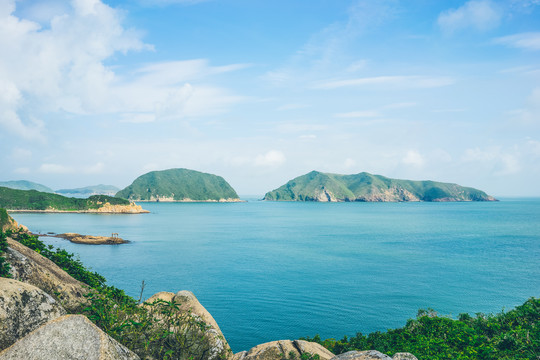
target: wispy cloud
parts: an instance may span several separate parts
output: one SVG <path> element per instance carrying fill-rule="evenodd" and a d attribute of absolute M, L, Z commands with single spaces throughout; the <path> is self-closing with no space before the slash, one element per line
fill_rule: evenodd
<path fill-rule="evenodd" d="M 503 44 L 508 46 L 532 51 L 536 51 L 540 50 L 540 32 L 526 32 L 528 33 L 523 33 L 501 37 L 495 39 L 494 42 L 499 44 Z"/>
<path fill-rule="evenodd" d="M 455 79 L 447 76 L 432 77 L 428 76 L 378 76 L 374 77 L 367 77 L 350 79 L 336 80 L 318 83 L 311 87 L 315 89 L 333 89 L 345 87 L 360 86 L 387 86 L 394 87 L 417 88 L 433 88 L 451 85 L 455 83 Z"/>
<path fill-rule="evenodd" d="M 266 153 L 258 155 L 255 159 L 255 165 L 263 167 L 274 167 L 282 165 L 287 160 L 283 152 L 276 150 L 271 150 Z"/>
<path fill-rule="evenodd" d="M 342 113 L 338 113 L 334 115 L 334 117 L 339 118 L 370 118 L 383 116 L 377 111 L 370 110 L 372 111 L 357 111 Z"/>
<path fill-rule="evenodd" d="M 469 28 L 472 28 L 479 31 L 485 31 L 497 27 L 500 23 L 502 15 L 500 9 L 492 1 L 486 0 L 472 0 L 467 2 L 462 6 L 456 9 L 450 9 L 445 11 L 439 15 L 437 22 L 442 31 L 449 33 L 453 33 L 457 31 Z"/>

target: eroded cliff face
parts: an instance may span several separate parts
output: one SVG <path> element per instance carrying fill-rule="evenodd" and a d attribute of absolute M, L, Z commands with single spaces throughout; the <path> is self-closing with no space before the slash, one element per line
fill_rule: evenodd
<path fill-rule="evenodd" d="M 328 190 L 322 187 L 313 197 L 306 197 L 305 200 L 320 202 L 401 202 L 408 201 L 417 202 L 422 200 L 404 188 L 394 187 L 383 191 L 380 189 L 373 187 L 368 194 L 356 197 L 338 197 Z"/>

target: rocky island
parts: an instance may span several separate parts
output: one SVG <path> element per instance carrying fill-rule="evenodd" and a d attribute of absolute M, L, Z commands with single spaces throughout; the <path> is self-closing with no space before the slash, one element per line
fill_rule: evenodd
<path fill-rule="evenodd" d="M 347 202 L 351 201 L 362 202 L 394 202 L 417 201 L 441 202 L 460 201 L 495 201 L 497 200 L 480 190 L 455 184 L 430 181 L 417 181 L 393 179 L 378 175 L 373 175 L 365 172 L 351 175 L 343 175 L 313 171 L 289 181 L 284 185 L 265 194 L 264 200 L 277 201 L 304 201 L 327 202 Z"/>
<path fill-rule="evenodd" d="M 85 199 L 77 198 L 71 198 L 56 194 L 42 192 L 34 190 L 18 190 L 5 187 L 0 187 L 0 207 L 4 208 L 11 212 L 49 212 L 60 213 L 64 212 L 87 213 L 120 213 L 124 214 L 147 213 L 141 206 L 127 200 L 104 195 L 97 195 L 91 196 Z"/>
<path fill-rule="evenodd" d="M 62 233 L 64 234 L 50 235 L 46 235 L 48 236 L 66 239 L 73 243 L 93 245 L 100 245 L 105 244 L 109 245 L 126 243 L 129 242 L 121 238 L 114 234 L 110 236 L 103 236 L 83 235 L 75 233 Z"/>
<path fill-rule="evenodd" d="M 220 176 L 205 173 L 187 169 L 167 169 L 169 170 L 155 171 L 147 173 L 139 177 L 130 185 L 117 193 L 116 197 L 127 199 L 133 201 L 168 202 L 237 202 L 241 201 L 235 190 Z"/>

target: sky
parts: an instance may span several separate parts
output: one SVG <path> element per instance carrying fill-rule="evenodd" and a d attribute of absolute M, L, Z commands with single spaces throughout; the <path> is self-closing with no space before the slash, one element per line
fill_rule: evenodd
<path fill-rule="evenodd" d="M 147 171 L 185 168 L 221 175 L 242 195 L 260 195 L 312 170 L 343 174 L 365 172 L 403 179 L 444 181 L 477 188 L 495 196 L 540 196 L 540 0 L 381 0 L 377 1 L 355 0 L 72 0 L 0 0 L 0 181 L 25 179 L 58 189 L 109 183 L 122 189 Z"/>

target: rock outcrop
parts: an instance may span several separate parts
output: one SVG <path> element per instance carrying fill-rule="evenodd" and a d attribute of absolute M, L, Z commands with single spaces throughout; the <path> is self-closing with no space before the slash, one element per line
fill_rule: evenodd
<path fill-rule="evenodd" d="M 392 358 L 392 360 L 419 360 L 413 354 L 405 352 L 401 353 L 396 353 Z"/>
<path fill-rule="evenodd" d="M 13 279 L 33 285 L 39 288 L 55 298 L 66 309 L 71 312 L 75 312 L 81 309 L 81 304 L 87 300 L 84 296 L 88 291 L 86 286 L 72 277 L 50 260 L 16 241 L 8 238 L 8 249 L 5 255 L 7 261 L 11 266 L 10 272 Z"/>
<path fill-rule="evenodd" d="M 120 244 L 127 243 L 127 241 L 117 236 L 103 236 L 83 235 L 75 233 L 64 233 L 62 234 L 55 235 L 52 237 L 62 238 L 70 241 L 71 242 L 80 244 L 99 245 L 105 244 L 110 245 Z"/>
<path fill-rule="evenodd" d="M 372 350 L 366 351 L 350 351 L 336 356 L 331 360 L 392 360 L 392 358 L 378 351 Z"/>
<path fill-rule="evenodd" d="M 196 358 L 198 358 L 205 353 L 204 359 L 213 360 L 224 358 L 232 358 L 232 352 L 216 321 L 212 316 L 200 303 L 191 291 L 182 290 L 175 294 L 171 292 L 161 292 L 154 295 L 144 302 L 150 304 L 158 300 L 162 300 L 168 302 L 175 302 L 178 306 L 180 310 L 191 314 L 196 321 L 204 322 L 208 327 L 204 330 L 197 328 L 189 329 L 186 334 L 189 342 L 197 344 L 190 349 L 191 354 Z M 176 331 L 186 331 L 181 329 L 176 329 Z M 196 339 L 201 339 L 198 341 L 192 341 Z"/>
<path fill-rule="evenodd" d="M 235 354 L 234 360 L 270 360 L 295 359 L 299 360 L 303 354 L 318 355 L 321 360 L 329 360 L 335 357 L 334 354 L 319 344 L 301 340 L 279 340 L 258 345 L 247 351 Z"/>
<path fill-rule="evenodd" d="M 48 294 L 35 286 L 11 279 L 0 278 L 0 350 L 6 348 L 35 329 L 47 322 L 66 314 L 66 311 L 59 305 L 57 301 Z"/>
<path fill-rule="evenodd" d="M 49 322 L 35 330 L 0 353 L 0 360 L 40 359 L 64 359 L 107 360 L 135 360 L 140 359 L 137 355 L 107 335 L 84 316 L 80 315 L 66 315 Z"/>

